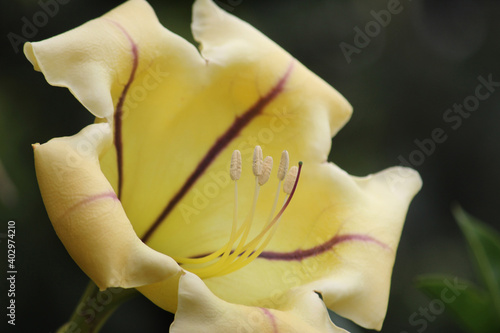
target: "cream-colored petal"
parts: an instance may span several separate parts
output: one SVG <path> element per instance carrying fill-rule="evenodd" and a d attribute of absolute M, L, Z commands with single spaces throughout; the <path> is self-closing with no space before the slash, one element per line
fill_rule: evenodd
<path fill-rule="evenodd" d="M 402 228 L 409 203 L 421 186 L 421 179 L 415 171 L 403 168 L 392 168 L 364 178 L 352 177 L 331 163 L 318 166 L 304 165 L 295 196 L 281 220 L 278 231 L 264 253 L 248 266 L 229 275 L 207 279 L 206 284 L 220 298 L 235 303 L 273 307 L 279 297 L 291 288 L 300 287 L 321 292 L 326 305 L 331 309 L 365 327 L 380 329 L 385 315 L 389 293 L 392 269 Z M 253 281 L 266 281 L 257 284 Z"/>
<path fill-rule="evenodd" d="M 184 271 L 182 271 L 177 274 L 167 279 L 154 283 L 147 285 L 141 286 L 136 289 L 158 306 L 165 310 L 170 312 L 175 313 L 177 309 L 178 297 L 178 290 L 179 280 Z"/>
<path fill-rule="evenodd" d="M 170 328 L 171 333 L 223 333 L 246 332 L 276 333 L 280 332 L 293 333 L 343 333 L 347 332 L 337 327 L 330 321 L 327 310 L 317 294 L 313 292 L 292 291 L 282 299 L 281 309 L 270 309 L 232 304 L 217 298 L 195 274 L 187 273 L 180 278 L 179 287 L 179 301 L 175 319 Z"/>
<path fill-rule="evenodd" d="M 391 282 L 391 276 L 398 244 L 409 203 L 415 194 L 420 190 L 422 183 L 420 176 L 415 170 L 399 167 L 393 167 L 377 174 L 362 178 L 353 179 L 366 195 L 371 199 L 366 208 L 369 213 L 362 213 L 363 219 L 354 219 L 345 225 L 342 232 L 368 235 L 381 244 L 374 246 L 358 244 L 349 244 L 341 245 L 336 253 L 342 264 L 331 270 L 326 278 L 311 283 L 303 288 L 312 288 L 322 293 L 324 300 L 328 307 L 339 314 L 348 318 L 365 327 L 380 330 L 386 314 Z"/>
<path fill-rule="evenodd" d="M 37 178 L 46 209 L 56 232 L 71 256 L 85 273 L 102 289 L 110 287 L 135 287 L 163 280 L 178 272 L 180 268 L 170 257 L 155 251 L 142 243 L 135 233 L 125 213 L 110 184 L 100 170 L 98 158 L 111 144 L 111 131 L 108 123 L 102 123 L 88 126 L 74 136 L 53 139 L 42 145 L 34 144 L 35 163 Z"/>
<path fill-rule="evenodd" d="M 380 330 L 387 310 L 391 280 L 391 275 L 400 235 L 406 215 L 407 207 L 412 198 L 421 188 L 422 182 L 417 172 L 408 168 L 394 167 L 374 175 L 363 178 L 355 178 L 356 182 L 373 201 L 370 208 L 374 219 L 363 222 L 357 221 L 348 226 L 345 230 L 362 232 L 369 235 L 386 246 L 370 251 L 360 251 L 359 247 L 355 249 L 340 248 L 337 255 L 345 264 L 337 271 L 333 270 L 326 279 L 314 282 L 309 285 L 323 294 L 324 300 L 329 308 L 365 327 Z"/>

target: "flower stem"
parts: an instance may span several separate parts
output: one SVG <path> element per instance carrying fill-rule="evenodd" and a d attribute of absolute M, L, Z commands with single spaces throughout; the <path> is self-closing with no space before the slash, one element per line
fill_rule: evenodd
<path fill-rule="evenodd" d="M 135 289 L 109 288 L 103 291 L 99 291 L 99 289 L 94 282 L 90 281 L 69 321 L 58 329 L 57 333 L 98 333 L 102 327 L 114 311 L 123 303 L 134 297 L 138 293 Z"/>

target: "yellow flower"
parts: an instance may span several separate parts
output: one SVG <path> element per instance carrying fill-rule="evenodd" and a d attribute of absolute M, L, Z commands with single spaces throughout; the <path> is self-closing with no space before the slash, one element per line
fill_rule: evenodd
<path fill-rule="evenodd" d="M 97 19 L 51 39 L 25 45 L 25 55 L 51 85 L 67 87 L 97 119 L 73 137 L 56 138 L 43 145 L 34 145 L 37 177 L 47 211 L 57 233 L 73 259 L 100 288 L 117 287 L 136 288 L 166 311 L 178 311 L 172 330 L 184 330 L 211 318 L 218 332 L 234 332 L 232 320 L 220 321 L 238 314 L 251 319 L 253 313 L 265 314 L 247 325 L 271 332 L 281 330 L 292 332 L 286 321 L 300 311 L 304 314 L 294 331 L 343 332 L 331 323 L 315 292 L 320 293 L 327 307 L 365 327 L 380 329 L 386 312 L 392 267 L 408 204 L 421 187 L 421 179 L 413 169 L 393 168 L 362 178 L 352 177 L 327 160 L 332 138 L 351 116 L 351 106 L 340 94 L 254 28 L 218 8 L 209 0 L 198 0 L 194 3 L 192 28 L 195 39 L 201 43 L 201 54 L 194 46 L 161 26 L 149 5 L 144 0 L 131 0 Z M 270 169 L 270 158 L 260 159 L 258 146 L 277 162 L 289 152 L 291 166 L 303 161 L 300 177 L 288 180 L 288 194 L 280 191 L 284 170 L 264 181 L 258 174 Z M 286 205 L 274 208 L 276 199 Z M 320 308 L 320 315 L 307 310 Z"/>

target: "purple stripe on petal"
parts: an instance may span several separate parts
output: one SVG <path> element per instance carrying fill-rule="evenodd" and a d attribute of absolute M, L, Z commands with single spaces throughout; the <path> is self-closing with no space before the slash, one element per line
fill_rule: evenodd
<path fill-rule="evenodd" d="M 300 261 L 307 258 L 322 254 L 330 250 L 335 246 L 345 242 L 358 241 L 375 244 L 386 250 L 391 250 L 391 248 L 386 244 L 368 235 L 354 234 L 346 234 L 342 235 L 337 235 L 324 243 L 312 248 L 305 250 L 301 249 L 289 252 L 285 252 L 263 251 L 258 258 L 270 260 L 296 261 Z M 193 256 L 189 258 L 201 258 L 214 253 L 212 252 Z M 230 251 L 231 255 L 234 251 Z"/>
<path fill-rule="evenodd" d="M 309 249 L 300 249 L 290 252 L 281 252 L 265 251 L 260 254 L 258 258 L 270 260 L 295 261 L 300 261 L 315 256 L 319 255 L 331 250 L 335 246 L 341 243 L 346 242 L 357 241 L 375 244 L 385 249 L 390 250 L 389 246 L 370 236 L 359 234 L 346 234 L 342 235 L 337 235 L 325 242 L 319 245 Z"/>
<path fill-rule="evenodd" d="M 266 95 L 262 97 L 249 109 L 240 116 L 235 119 L 233 123 L 214 143 L 182 186 L 166 206 L 142 237 L 142 242 L 147 242 L 155 231 L 166 218 L 179 202 L 186 194 L 196 181 L 202 176 L 205 171 L 212 163 L 222 150 L 226 148 L 255 117 L 262 113 L 263 109 L 282 92 L 287 81 L 293 69 L 294 62 L 292 61 L 284 75 L 270 91 Z"/>
<path fill-rule="evenodd" d="M 279 332 L 278 329 L 275 317 L 268 309 L 264 308 L 260 308 L 267 318 L 268 318 L 272 325 L 273 331 L 273 333 L 277 333 Z"/>
<path fill-rule="evenodd" d="M 117 22 L 111 21 L 113 23 L 122 31 L 130 42 L 132 55 L 132 69 L 128 80 L 122 91 L 117 103 L 116 109 L 114 115 L 114 141 L 117 157 L 118 185 L 117 191 L 118 193 L 118 198 L 121 198 L 123 183 L 123 150 L 122 127 L 123 107 L 126 96 L 133 81 L 135 76 L 138 65 L 138 50 L 137 45 L 125 29 Z"/>
<path fill-rule="evenodd" d="M 116 201 L 120 201 L 116 195 L 113 191 L 108 191 L 110 192 L 106 192 L 88 197 L 75 204 L 68 209 L 64 214 L 63 216 L 69 215 L 70 214 L 77 209 L 81 207 L 91 203 L 95 201 L 103 199 L 110 198 Z"/>

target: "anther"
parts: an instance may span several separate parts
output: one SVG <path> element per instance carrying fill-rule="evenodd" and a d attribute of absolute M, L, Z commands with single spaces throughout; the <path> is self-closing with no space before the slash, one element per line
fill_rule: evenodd
<path fill-rule="evenodd" d="M 264 185 L 269 179 L 273 165 L 273 160 L 271 156 L 267 156 L 264 160 L 263 165 L 262 172 L 258 177 L 258 182 L 260 186 Z"/>
<path fill-rule="evenodd" d="M 262 174 L 263 164 L 263 155 L 262 150 L 260 146 L 256 146 L 254 151 L 253 160 L 253 172 L 255 176 L 259 176 Z"/>
<path fill-rule="evenodd" d="M 230 171 L 230 176 L 233 181 L 239 180 L 241 175 L 242 169 L 242 159 L 241 154 L 239 150 L 234 150 L 231 158 Z"/>
<path fill-rule="evenodd" d="M 288 172 L 285 179 L 283 189 L 286 194 L 291 194 L 292 191 L 297 178 L 298 171 L 298 167 L 296 166 L 292 166 Z"/>
<path fill-rule="evenodd" d="M 289 164 L 289 155 L 287 151 L 285 149 L 282 153 L 280 162 L 278 170 L 278 178 L 281 182 L 282 181 L 285 179 L 286 174 L 288 170 Z"/>

